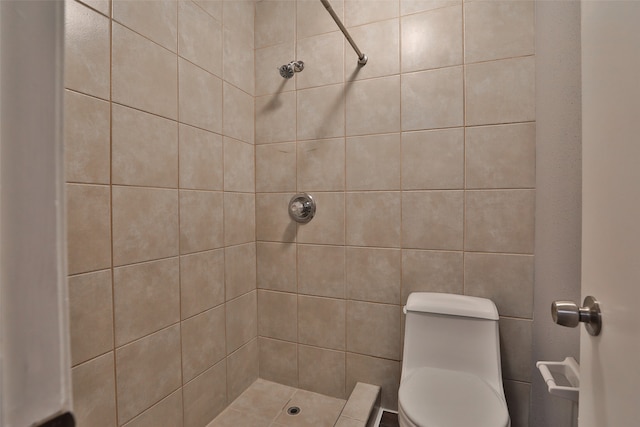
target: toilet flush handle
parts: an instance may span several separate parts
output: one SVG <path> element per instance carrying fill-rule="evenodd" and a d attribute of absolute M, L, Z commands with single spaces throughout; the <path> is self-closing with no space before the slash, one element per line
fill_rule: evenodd
<path fill-rule="evenodd" d="M 575 327 L 581 322 L 585 323 L 585 327 L 588 333 L 593 336 L 599 335 L 602 325 L 601 314 L 598 301 L 593 296 L 587 296 L 584 301 L 582 308 L 572 301 L 554 301 L 551 306 L 551 312 L 554 322 L 562 326 Z"/>

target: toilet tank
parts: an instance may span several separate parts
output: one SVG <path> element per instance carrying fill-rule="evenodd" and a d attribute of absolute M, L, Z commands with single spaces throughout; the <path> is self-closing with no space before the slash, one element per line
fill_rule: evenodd
<path fill-rule="evenodd" d="M 499 392 L 503 393 L 501 374 L 497 308 L 491 300 L 481 298 L 451 294 L 418 292 L 410 294 L 405 308 L 406 312 L 402 372 L 402 380 L 416 369 L 423 367 L 430 367 L 467 372 L 478 376 Z"/>

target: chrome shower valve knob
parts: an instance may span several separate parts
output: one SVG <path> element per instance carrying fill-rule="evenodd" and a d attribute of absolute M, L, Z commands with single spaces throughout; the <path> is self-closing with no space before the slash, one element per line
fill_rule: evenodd
<path fill-rule="evenodd" d="M 299 223 L 307 223 L 311 221 L 315 215 L 316 211 L 316 204 L 312 196 L 306 193 L 298 193 L 289 201 L 289 216 L 295 221 Z"/>

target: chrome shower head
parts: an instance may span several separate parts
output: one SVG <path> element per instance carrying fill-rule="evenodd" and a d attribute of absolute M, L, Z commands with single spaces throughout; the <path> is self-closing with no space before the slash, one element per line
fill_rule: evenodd
<path fill-rule="evenodd" d="M 280 75 L 284 78 L 289 79 L 293 77 L 296 72 L 300 72 L 304 69 L 304 65 L 303 61 L 293 61 L 288 64 L 282 65 L 279 69 Z"/>

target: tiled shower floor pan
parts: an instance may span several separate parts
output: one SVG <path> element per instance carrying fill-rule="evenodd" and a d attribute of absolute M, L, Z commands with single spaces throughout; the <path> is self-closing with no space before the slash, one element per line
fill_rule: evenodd
<path fill-rule="evenodd" d="M 355 406 L 351 399 L 347 408 L 345 408 L 347 401 L 319 394 L 286 386 L 261 379 L 258 379 L 226 409 L 206 427 L 365 427 L 367 423 L 356 418 L 349 418 L 347 413 Z M 298 407 L 299 411 L 289 409 Z M 296 413 L 292 415 L 287 412 Z"/>

